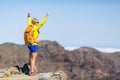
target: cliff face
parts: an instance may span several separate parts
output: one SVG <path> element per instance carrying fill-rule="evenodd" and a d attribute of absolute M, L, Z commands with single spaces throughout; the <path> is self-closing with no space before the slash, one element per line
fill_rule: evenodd
<path fill-rule="evenodd" d="M 78 49 L 71 51 L 66 50 L 60 45 L 55 41 L 41 41 L 39 45 L 39 53 L 37 58 L 36 65 L 40 73 L 41 72 L 54 72 L 58 70 L 62 70 L 66 72 L 68 76 L 68 80 L 81 80 L 79 79 L 87 80 L 91 79 L 94 80 L 100 78 L 109 77 L 109 76 L 118 74 L 120 71 L 120 66 L 119 68 L 120 61 L 119 63 L 120 57 L 120 52 L 117 52 L 112 54 L 108 54 L 101 52 L 100 52 L 95 49 L 87 47 L 82 47 Z M 5 43 L 0 45 L 0 67 L 6 67 L 18 65 L 23 66 L 23 64 L 28 62 L 29 56 L 29 52 L 26 46 L 22 45 L 18 45 L 11 43 Z"/>

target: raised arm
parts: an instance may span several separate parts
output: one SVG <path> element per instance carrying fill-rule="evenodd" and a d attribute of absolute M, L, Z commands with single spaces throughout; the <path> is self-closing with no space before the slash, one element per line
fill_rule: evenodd
<path fill-rule="evenodd" d="M 31 21 L 30 13 L 29 12 L 27 18 L 28 16 L 28 26 L 32 24 Z"/>
<path fill-rule="evenodd" d="M 49 15 L 48 11 L 46 14 L 39 24 L 38 30 L 39 29 L 46 23 L 44 22 L 46 22 Z"/>

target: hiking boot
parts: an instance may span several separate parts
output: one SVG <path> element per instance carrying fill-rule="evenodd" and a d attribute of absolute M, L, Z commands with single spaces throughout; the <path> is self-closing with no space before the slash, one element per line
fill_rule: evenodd
<path fill-rule="evenodd" d="M 31 76 L 35 76 L 39 73 L 35 72 L 30 72 L 29 75 Z"/>

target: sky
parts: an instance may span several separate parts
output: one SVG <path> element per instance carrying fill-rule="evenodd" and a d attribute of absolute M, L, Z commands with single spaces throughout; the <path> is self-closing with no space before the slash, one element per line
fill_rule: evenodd
<path fill-rule="evenodd" d="M 100 47 L 105 48 L 103 47 L 116 48 L 120 48 L 120 36 L 119 38 L 120 30 L 120 0 L 1 0 L 0 3 L 0 44 L 7 42 L 12 42 L 18 44 L 24 44 L 24 38 L 23 40 L 24 30 L 26 26 L 27 28 L 27 16 L 28 12 L 30 13 L 32 18 L 37 17 L 40 21 L 48 11 L 50 14 L 47 21 L 40 31 L 39 40 L 45 40 L 56 41 L 63 46 L 83 46 L 96 47 Z"/>

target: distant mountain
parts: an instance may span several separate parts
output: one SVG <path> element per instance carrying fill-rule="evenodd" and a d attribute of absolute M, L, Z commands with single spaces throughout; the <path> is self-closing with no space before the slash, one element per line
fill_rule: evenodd
<path fill-rule="evenodd" d="M 49 41 L 43 40 L 45 41 L 40 41 L 39 48 L 39 53 L 37 59 L 36 65 L 38 68 L 40 73 L 41 72 L 47 72 L 54 71 L 52 72 L 59 70 L 64 70 L 67 74 L 69 78 L 68 80 L 81 80 L 79 79 L 86 80 L 96 80 L 100 79 L 101 80 L 104 78 L 104 80 L 108 78 L 110 79 L 108 80 L 113 80 L 113 78 L 117 77 L 120 72 L 120 52 L 113 53 L 109 53 L 109 54 L 101 52 L 93 48 L 87 47 L 82 47 L 71 51 L 67 50 L 58 43 L 55 41 Z M 13 43 L 5 43 L 0 45 L 0 66 L 1 68 L 18 65 L 21 66 L 23 66 L 24 63 L 28 63 L 29 55 L 29 51 L 26 46 L 22 45 L 18 45 Z M 110 77 L 113 76 L 112 78 Z"/>

